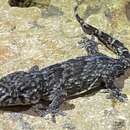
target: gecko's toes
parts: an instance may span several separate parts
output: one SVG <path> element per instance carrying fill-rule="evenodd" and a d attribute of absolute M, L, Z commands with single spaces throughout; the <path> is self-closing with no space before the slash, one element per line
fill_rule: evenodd
<path fill-rule="evenodd" d="M 127 102 L 128 100 L 127 95 L 126 94 L 122 94 L 116 99 L 119 100 L 121 102 Z"/>
<path fill-rule="evenodd" d="M 52 122 L 56 123 L 56 117 L 57 115 L 66 116 L 66 113 L 62 111 L 58 110 L 58 111 L 51 112 L 51 118 Z"/>
<path fill-rule="evenodd" d="M 46 111 L 42 113 L 41 117 L 45 117 L 46 115 L 51 114 L 51 118 L 52 122 L 56 123 L 56 117 L 57 115 L 66 116 L 66 113 L 62 111 L 56 109 L 56 110 L 47 109 Z"/>

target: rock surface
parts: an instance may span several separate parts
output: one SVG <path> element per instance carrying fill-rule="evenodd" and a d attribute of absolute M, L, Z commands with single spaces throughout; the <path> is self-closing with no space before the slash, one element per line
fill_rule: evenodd
<path fill-rule="evenodd" d="M 13 72 L 19 70 L 28 70 L 32 66 L 36 64 L 43 67 L 78 56 L 86 55 L 86 51 L 77 46 L 77 41 L 78 42 L 83 33 L 79 25 L 74 17 L 73 10 L 74 5 L 80 0 L 51 0 L 49 4 L 47 3 L 48 6 L 35 6 L 27 8 L 10 7 L 7 0 L 0 0 L 0 76 L 6 75 L 8 73 Z M 57 123 L 55 124 L 50 121 L 49 116 L 44 119 L 40 117 L 33 114 L 32 110 L 24 110 L 24 112 L 19 112 L 1 111 L 0 116 L 0 130 L 68 130 L 130 130 L 130 87 L 129 89 L 130 81 L 130 77 L 123 82 L 122 83 L 118 83 L 119 79 L 117 79 L 117 82 L 119 85 L 124 84 L 124 91 L 128 96 L 128 102 L 124 104 L 116 102 L 106 99 L 106 94 L 104 94 L 99 92 L 92 96 L 79 97 L 79 98 L 71 100 L 64 104 L 63 103 L 62 109 L 68 114 L 65 117 L 57 116 Z M 83 0 L 83 2 L 80 6 L 79 11 L 81 15 L 90 23 L 95 26 L 119 39 L 130 49 L 130 4 L 128 0 L 90 0 L 88 3 L 88 0 Z M 100 45 L 99 47 L 102 52 L 110 56 L 115 57 L 113 53 L 105 48 L 106 47 Z M 43 0 L 39 0 L 41 4 Z"/>

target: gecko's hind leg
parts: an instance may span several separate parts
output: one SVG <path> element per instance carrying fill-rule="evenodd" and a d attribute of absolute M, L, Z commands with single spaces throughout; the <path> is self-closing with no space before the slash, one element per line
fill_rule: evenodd
<path fill-rule="evenodd" d="M 39 113 L 41 114 L 40 116 L 44 117 L 49 114 L 51 114 L 52 119 L 52 123 L 53 121 L 55 124 L 56 120 L 55 116 L 58 114 L 62 115 L 62 116 L 66 115 L 64 112 L 60 111 L 60 107 L 65 100 L 67 95 L 68 94 L 64 91 L 63 87 L 63 83 L 62 82 L 64 81 L 60 81 L 58 78 L 57 76 L 52 84 L 55 85 L 51 87 L 54 88 L 50 91 L 49 95 L 49 99 L 50 103 L 46 110 L 47 111 L 40 111 L 39 109 Z M 59 81 L 59 82 L 57 81 L 58 79 Z"/>
<path fill-rule="evenodd" d="M 55 122 L 56 122 L 55 115 L 59 114 L 63 116 L 66 115 L 64 112 L 60 111 L 60 107 L 65 100 L 67 95 L 67 93 L 63 90 L 62 85 L 58 85 L 60 86 L 58 87 L 57 88 L 53 90 L 52 95 L 51 93 L 50 98 L 52 101 L 48 108 L 46 112 L 48 112 L 46 114 L 50 113 L 52 117 L 52 121 Z"/>
<path fill-rule="evenodd" d="M 61 91 L 62 90 L 57 90 L 57 93 L 51 95 L 52 97 L 50 98 L 53 98 L 51 102 L 48 107 L 46 106 L 42 103 L 38 103 L 33 106 L 32 107 L 33 110 L 37 113 L 38 113 L 39 116 L 44 117 L 49 114 L 51 114 L 51 116 L 52 122 L 56 123 L 56 117 L 54 116 L 59 115 L 65 116 L 66 114 L 60 110 L 60 105 L 64 102 L 65 96 Z"/>

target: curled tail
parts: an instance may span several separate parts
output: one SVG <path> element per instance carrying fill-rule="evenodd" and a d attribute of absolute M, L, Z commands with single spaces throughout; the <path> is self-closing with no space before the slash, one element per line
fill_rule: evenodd
<path fill-rule="evenodd" d="M 78 11 L 78 7 L 77 5 L 74 9 L 74 13 L 77 20 L 80 24 L 82 29 L 85 33 L 89 35 L 93 35 L 97 37 L 99 41 L 101 41 L 107 48 L 111 50 L 115 53 L 119 55 L 117 56 L 126 56 L 126 58 L 128 54 L 129 56 L 129 52 L 128 50 L 123 44 L 123 43 L 118 40 L 113 38 L 108 34 L 102 31 L 101 31 L 94 27 L 89 24 L 85 23 L 85 22 L 79 15 L 77 9 Z"/>
<path fill-rule="evenodd" d="M 98 31 L 97 28 L 94 27 L 86 23 L 85 23 L 84 19 L 79 16 L 78 11 L 78 7 L 77 5 L 74 9 L 74 13 L 77 20 L 80 24 L 82 28 L 83 31 L 89 35 L 94 35 L 94 32 Z"/>

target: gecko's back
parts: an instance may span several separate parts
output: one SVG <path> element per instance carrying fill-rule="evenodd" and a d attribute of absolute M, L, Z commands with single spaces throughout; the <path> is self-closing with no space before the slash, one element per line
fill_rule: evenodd
<path fill-rule="evenodd" d="M 41 98 L 42 86 L 42 77 L 39 72 L 35 72 L 35 74 L 30 72 L 30 73 L 22 71 L 18 71 L 7 75 L 0 79 L 0 106 L 20 105 L 24 105 L 31 104 L 39 102 L 40 98 Z"/>
<path fill-rule="evenodd" d="M 56 89 L 59 85 L 59 83 L 61 88 L 62 87 L 67 93 L 67 95 L 72 95 L 78 93 L 82 91 L 91 89 L 91 87 L 99 87 L 102 81 L 101 80 L 102 75 L 104 72 L 104 70 L 107 70 L 107 67 L 111 69 L 111 68 L 107 66 L 111 66 L 116 63 L 116 60 L 108 57 L 107 56 L 99 55 L 95 56 L 86 56 L 78 57 L 74 59 L 71 59 L 67 61 L 49 66 L 49 67 L 44 68 L 41 70 L 40 70 L 43 75 L 44 79 L 44 85 L 46 92 L 43 94 L 47 94 L 50 95 L 54 88 Z M 108 74 L 111 73 L 108 69 Z"/>
<path fill-rule="evenodd" d="M 78 57 L 74 59 L 72 59 L 46 67 L 40 70 L 34 71 L 33 70 L 28 72 L 20 71 L 9 74 L 6 76 L 0 79 L 0 106 L 19 105 L 35 104 L 39 102 L 41 100 L 39 99 L 52 100 L 50 99 L 49 99 L 52 94 L 54 90 L 61 88 L 62 89 L 66 92 L 68 96 L 74 95 L 81 92 L 85 90 L 87 91 L 93 88 L 98 87 L 99 87 L 102 81 L 102 76 L 105 75 L 107 76 L 112 74 L 114 72 L 112 66 L 118 62 L 114 59 L 110 58 L 106 56 L 97 55 L 95 56 L 86 56 Z"/>

